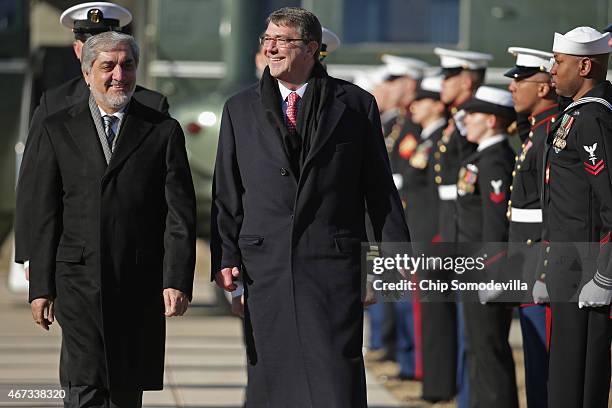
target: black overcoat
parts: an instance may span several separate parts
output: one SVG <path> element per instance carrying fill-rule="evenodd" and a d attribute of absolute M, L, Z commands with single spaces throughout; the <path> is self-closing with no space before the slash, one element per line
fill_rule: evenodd
<path fill-rule="evenodd" d="M 181 129 L 176 121 L 132 99 L 119 131 L 116 147 L 107 166 L 87 101 L 52 115 L 44 121 L 35 162 L 35 181 L 36 201 L 32 205 L 32 239 L 29 300 L 44 296 L 55 297 L 55 313 L 62 330 L 60 377 L 62 385 L 87 385 L 117 389 L 161 389 L 163 384 L 165 328 L 163 288 L 173 287 L 191 296 L 195 255 L 195 196 Z"/>
<path fill-rule="evenodd" d="M 30 204 L 36 200 L 36 192 L 33 191 L 35 170 L 33 157 L 37 154 L 36 149 L 42 130 L 42 124 L 45 118 L 78 103 L 87 101 L 89 97 L 89 90 L 83 76 L 78 76 L 57 87 L 51 89 L 43 93 L 38 106 L 35 110 L 31 120 L 19 174 L 19 179 L 16 191 L 15 236 L 15 261 L 21 263 L 29 259 L 29 248 L 31 241 L 31 232 L 30 227 L 31 217 Z M 146 106 L 166 114 L 168 113 L 168 105 L 167 98 L 159 93 L 137 85 L 134 92 L 134 99 Z"/>
<path fill-rule="evenodd" d="M 354 408 L 366 406 L 365 376 L 362 353 L 363 309 L 361 300 L 360 243 L 366 241 L 365 220 L 366 203 L 377 241 L 408 242 L 409 236 L 398 194 L 393 182 L 383 138 L 377 105 L 370 94 L 347 82 L 330 78 L 331 92 L 298 180 L 291 174 L 289 161 L 279 134 L 267 123 L 258 84 L 230 98 L 224 108 L 214 178 L 212 232 L 212 274 L 221 268 L 241 265 L 246 285 L 246 315 L 245 322 L 249 378 L 247 392 L 247 407 L 303 407 Z"/>

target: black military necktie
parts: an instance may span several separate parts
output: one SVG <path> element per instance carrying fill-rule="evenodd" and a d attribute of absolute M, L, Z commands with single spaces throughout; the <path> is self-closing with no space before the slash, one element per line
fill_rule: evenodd
<path fill-rule="evenodd" d="M 109 149 L 112 153 L 113 147 L 113 142 L 116 136 L 115 133 L 112 128 L 115 123 L 118 119 L 116 116 L 110 115 L 106 115 L 103 117 L 104 123 L 104 130 L 106 135 L 106 139 L 108 144 Z"/>

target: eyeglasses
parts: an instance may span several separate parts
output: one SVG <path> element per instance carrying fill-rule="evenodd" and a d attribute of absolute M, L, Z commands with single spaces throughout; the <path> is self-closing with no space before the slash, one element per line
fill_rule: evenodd
<path fill-rule="evenodd" d="M 292 42 L 297 41 L 305 41 L 305 40 L 297 38 L 291 39 L 293 38 L 279 38 L 266 36 L 262 36 L 259 38 L 260 44 L 260 45 L 264 46 L 268 46 L 273 43 L 272 42 L 276 43 L 276 46 L 280 48 L 286 48 L 290 46 Z"/>

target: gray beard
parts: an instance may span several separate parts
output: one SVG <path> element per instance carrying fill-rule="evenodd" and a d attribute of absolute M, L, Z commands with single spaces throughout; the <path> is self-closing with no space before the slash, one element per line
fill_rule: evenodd
<path fill-rule="evenodd" d="M 111 107 L 116 110 L 120 110 L 127 105 L 133 94 L 134 90 L 127 92 L 123 93 L 119 93 L 107 94 L 99 92 L 91 86 L 90 90 L 95 100 L 100 104 Z"/>

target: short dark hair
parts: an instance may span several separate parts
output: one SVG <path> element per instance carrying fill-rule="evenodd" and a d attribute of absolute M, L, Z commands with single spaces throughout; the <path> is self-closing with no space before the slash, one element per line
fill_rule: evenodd
<path fill-rule="evenodd" d="M 321 47 L 322 39 L 322 27 L 317 17 L 311 12 L 305 9 L 298 7 L 283 7 L 271 13 L 266 20 L 266 27 L 271 23 L 278 25 L 290 26 L 296 28 L 300 34 L 302 40 L 308 43 L 308 42 L 315 41 L 318 45 L 318 49 L 315 55 L 315 60 L 318 60 L 318 54 Z"/>

